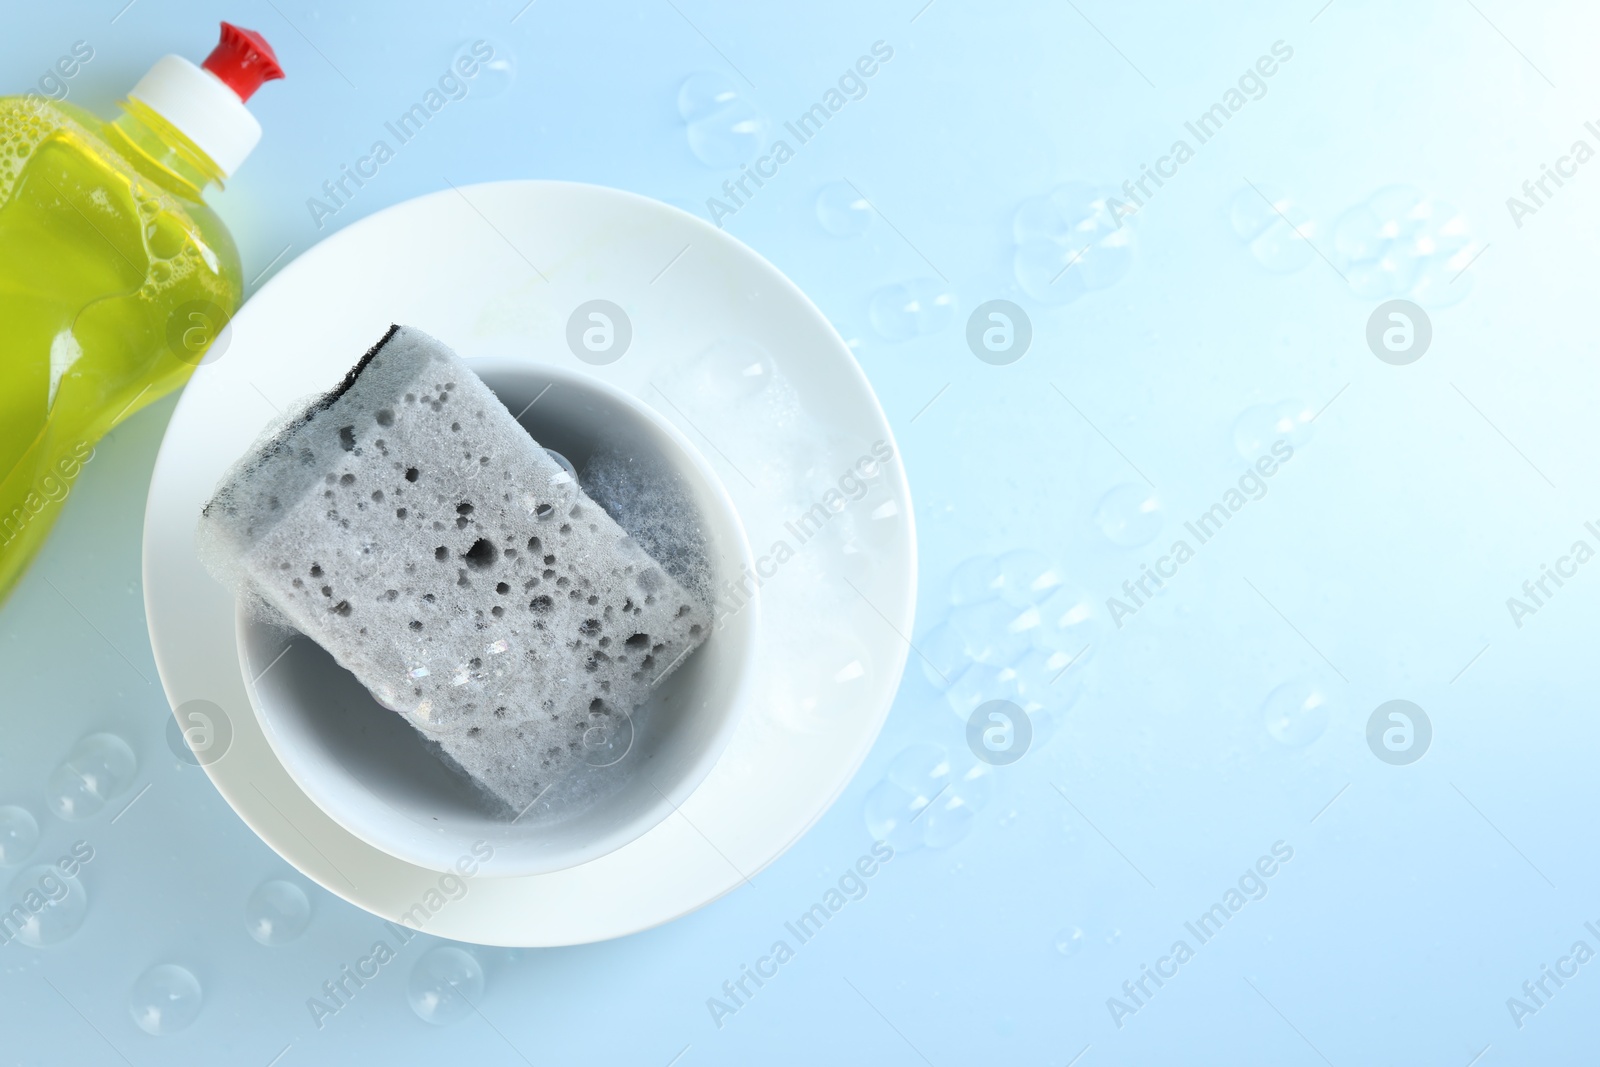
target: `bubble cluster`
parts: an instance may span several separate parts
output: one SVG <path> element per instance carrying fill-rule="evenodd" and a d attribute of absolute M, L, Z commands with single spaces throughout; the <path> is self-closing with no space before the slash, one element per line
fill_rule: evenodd
<path fill-rule="evenodd" d="M 463 950 L 449 945 L 437 945 L 422 955 L 412 969 L 408 981 L 407 996 L 411 1009 L 422 1021 L 441 1026 L 462 1021 L 472 1015 L 484 991 L 485 978 L 482 966 L 476 958 Z"/>
<path fill-rule="evenodd" d="M 1463 300 L 1471 288 L 1471 277 L 1461 273 L 1485 245 L 1472 236 L 1468 222 L 1456 208 L 1410 186 L 1386 186 L 1341 214 L 1329 232 L 1293 200 L 1270 189 L 1242 188 L 1234 195 L 1227 212 L 1234 233 L 1265 268 L 1278 273 L 1291 273 L 1310 265 L 1320 248 L 1349 283 L 1352 292 L 1364 299 L 1408 298 L 1429 307 L 1445 307 Z"/>
<path fill-rule="evenodd" d="M 1012 230 L 1015 247 L 1013 269 L 1018 284 L 1033 298 L 1051 306 L 1065 304 L 1091 291 L 1106 288 L 1123 278 L 1132 267 L 1134 246 L 1131 230 L 1108 204 L 1109 193 L 1082 183 L 1067 183 L 1049 193 L 1025 200 L 1014 213 Z"/>
<path fill-rule="evenodd" d="M 1472 276 L 1461 273 L 1484 246 L 1473 237 L 1465 217 L 1452 206 L 1414 188 L 1398 185 L 1379 189 L 1364 202 L 1345 211 L 1335 223 L 1330 257 L 1347 277 L 1354 292 L 1365 298 L 1407 297 L 1429 307 L 1445 307 L 1461 301 L 1470 290 Z"/>
<path fill-rule="evenodd" d="M 1236 236 L 1247 245 L 1253 257 L 1265 268 L 1275 273 L 1292 273 L 1310 264 L 1316 254 L 1313 244 L 1318 235 L 1318 228 L 1307 212 L 1289 198 L 1271 189 L 1259 190 L 1255 187 L 1246 187 L 1235 194 L 1228 211 L 1230 224 Z"/>
<path fill-rule="evenodd" d="M 908 747 L 892 759 L 883 779 L 869 790 L 864 805 L 864 821 L 873 839 L 886 841 L 898 851 L 950 847 L 968 834 L 978 812 L 989 803 L 994 793 L 990 767 L 976 760 L 959 773 L 943 746 L 924 743 Z"/>
<path fill-rule="evenodd" d="M 945 330 L 956 317 L 956 301 L 947 284 L 934 279 L 920 278 L 886 286 L 876 291 L 869 301 L 869 316 L 875 329 L 887 340 L 901 341 Z"/>
<path fill-rule="evenodd" d="M 75 745 L 64 762 L 52 773 L 48 781 L 48 804 L 53 813 L 65 820 L 74 821 L 90 818 L 102 811 L 109 801 L 126 791 L 132 785 L 137 769 L 137 760 L 130 745 L 117 734 L 103 732 L 86 736 Z"/>
<path fill-rule="evenodd" d="M 137 1026 L 151 1036 L 166 1036 L 188 1028 L 199 1015 L 203 1001 L 202 987 L 194 974 L 186 968 L 175 964 L 159 964 L 144 972 L 135 982 L 128 996 L 128 1012 Z"/>
<path fill-rule="evenodd" d="M 1044 554 L 1029 550 L 1015 550 L 997 557 L 981 556 L 962 562 L 952 574 L 947 616 L 924 634 L 917 646 L 925 678 L 943 692 L 950 709 L 964 721 L 986 701 L 1008 700 L 1030 716 L 1034 746 L 1047 741 L 1082 691 L 1083 667 L 1092 655 L 1097 629 L 1090 599 L 1066 584 L 1059 568 Z"/>
<path fill-rule="evenodd" d="M 48 103 L 27 101 L 23 98 L 13 98 L 0 105 L 0 203 L 6 202 L 22 170 L 45 137 L 58 125 L 68 121 L 64 114 Z"/>
<path fill-rule="evenodd" d="M 311 906 L 308 896 L 299 885 L 285 880 L 273 879 L 263 883 L 248 898 L 245 908 L 245 928 L 252 938 L 262 945 L 275 946 L 287 943 L 299 937 L 310 926 Z"/>
<path fill-rule="evenodd" d="M 767 118 L 727 75 L 715 72 L 702 72 L 691 75 L 681 84 L 677 98 L 678 113 L 686 125 L 686 132 L 691 152 L 707 167 L 724 170 L 734 169 L 754 158 L 766 142 L 770 124 Z"/>

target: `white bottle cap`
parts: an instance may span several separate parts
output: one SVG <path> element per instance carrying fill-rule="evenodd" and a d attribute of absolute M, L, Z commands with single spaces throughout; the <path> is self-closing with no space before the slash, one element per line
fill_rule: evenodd
<path fill-rule="evenodd" d="M 261 139 L 262 127 L 234 90 L 214 74 L 177 55 L 166 55 L 131 89 L 129 96 L 147 105 L 191 140 L 217 167 L 224 177 L 231 176 Z"/>

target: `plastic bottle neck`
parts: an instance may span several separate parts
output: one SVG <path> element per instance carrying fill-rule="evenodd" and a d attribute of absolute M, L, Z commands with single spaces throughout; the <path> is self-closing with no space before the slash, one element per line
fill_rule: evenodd
<path fill-rule="evenodd" d="M 136 98 L 127 98 L 120 103 L 122 113 L 108 128 L 110 139 L 143 175 L 186 199 L 199 200 L 204 190 L 214 183 L 220 190 L 224 183 L 224 174 L 214 161 L 184 134 L 154 110 Z"/>

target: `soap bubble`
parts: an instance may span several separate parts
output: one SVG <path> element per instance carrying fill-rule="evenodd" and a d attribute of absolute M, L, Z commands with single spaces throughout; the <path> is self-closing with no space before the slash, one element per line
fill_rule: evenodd
<path fill-rule="evenodd" d="M 970 761 L 964 770 L 952 777 L 949 789 L 942 795 L 958 799 L 962 805 L 975 812 L 984 809 L 993 799 L 995 788 L 994 767 L 983 761 Z"/>
<path fill-rule="evenodd" d="M 771 354 L 757 342 L 744 338 L 723 338 L 712 344 L 686 370 L 700 402 L 719 406 L 739 404 L 752 400 L 771 388 L 776 368 Z"/>
<path fill-rule="evenodd" d="M 545 453 L 575 482 L 578 478 L 577 471 L 571 462 L 565 455 L 550 448 L 544 448 Z"/>
<path fill-rule="evenodd" d="M 450 61 L 451 71 L 466 88 L 469 99 L 498 97 L 506 92 L 514 82 L 517 70 L 517 58 L 515 52 L 506 42 L 503 36 L 494 38 L 487 35 L 478 35 L 462 42 L 453 50 Z M 462 64 L 468 69 L 476 68 L 476 73 L 468 78 L 458 64 Z"/>
<path fill-rule="evenodd" d="M 1250 243 L 1249 247 L 1253 256 L 1267 269 L 1276 273 L 1292 273 L 1309 264 L 1315 253 L 1311 243 L 1316 231 L 1315 224 L 1303 212 L 1297 211 L 1288 220 L 1278 219 Z"/>
<path fill-rule="evenodd" d="M 555 495 L 550 502 L 549 510 L 536 512 L 537 517 L 542 521 L 552 521 L 558 517 L 568 515 L 573 505 L 577 502 L 581 488 L 578 473 L 569 458 L 552 449 L 544 448 L 546 455 L 561 468 L 560 472 L 553 476 L 550 483 L 550 491 Z"/>
<path fill-rule="evenodd" d="M 1005 667 L 979 663 L 973 663 L 954 677 L 944 695 L 947 703 L 956 716 L 964 721 L 980 706 L 990 700 L 1010 697 L 1010 681 L 1012 676 Z"/>
<path fill-rule="evenodd" d="M 997 562 L 1000 575 L 999 594 L 1004 601 L 1015 606 L 1023 606 L 1036 603 L 1048 596 L 1052 590 L 1061 584 L 1062 579 L 1055 565 L 1042 553 L 1031 550 L 1015 550 L 1002 555 Z"/>
<path fill-rule="evenodd" d="M 1322 735 L 1328 726 L 1330 714 L 1328 695 L 1322 687 L 1310 681 L 1298 680 L 1280 685 L 1270 692 L 1261 709 L 1262 720 L 1269 734 L 1277 741 L 1289 747 L 1302 747 L 1311 743 Z"/>
<path fill-rule="evenodd" d="M 1034 646 L 1053 655 L 1065 655 L 1073 665 L 1071 670 L 1076 671 L 1091 658 L 1099 633 L 1095 618 L 1095 603 L 1081 590 L 1064 586 L 1057 589 L 1039 605 L 1040 625 L 1032 634 Z"/>
<path fill-rule="evenodd" d="M 932 848 L 945 848 L 957 843 L 969 833 L 979 811 L 987 805 L 993 796 L 993 778 L 989 765 L 975 762 L 961 774 L 947 777 L 941 788 L 930 794 L 926 812 L 918 822 L 923 843 Z M 948 760 L 943 764 L 948 773 Z"/>
<path fill-rule="evenodd" d="M 890 781 L 883 781 L 876 784 L 866 795 L 863 812 L 866 828 L 873 839 L 887 842 L 898 852 L 912 851 L 923 846 L 919 827 L 912 822 L 928 804 L 928 797 Z"/>
<path fill-rule="evenodd" d="M 920 278 L 883 287 L 873 294 L 869 306 L 869 315 L 875 328 L 886 339 L 900 341 L 936 333 L 946 328 L 955 318 L 955 299 L 944 283 L 932 279 Z"/>
<path fill-rule="evenodd" d="M 87 896 L 79 878 L 63 876 L 55 865 L 41 864 L 22 869 L 10 883 L 8 899 L 12 902 L 12 910 L 7 915 L 7 925 L 0 927 L 0 939 L 12 928 L 17 939 L 34 948 L 61 942 L 81 927 L 87 912 Z M 19 926 L 15 924 L 16 913 L 19 909 L 26 914 Z"/>
<path fill-rule="evenodd" d="M 1134 547 L 1146 544 L 1155 538 L 1164 523 L 1162 508 L 1153 490 L 1144 485 L 1124 484 L 1113 488 L 1099 501 L 1094 513 L 1095 522 L 1113 544 L 1123 547 Z"/>
<path fill-rule="evenodd" d="M 311 906 L 308 896 L 299 885 L 285 880 L 275 879 L 264 882 L 248 898 L 245 909 L 245 926 L 250 936 L 262 945 L 273 946 L 285 944 L 299 937 L 310 926 Z"/>
<path fill-rule="evenodd" d="M 910 746 L 891 760 L 884 779 L 867 794 L 864 813 L 868 830 L 875 839 L 889 841 L 897 850 L 912 850 L 924 846 L 943 847 L 966 835 L 973 813 L 987 803 L 992 794 L 992 780 L 986 776 L 988 768 L 977 764 L 959 777 L 953 776 L 949 757 L 941 746 L 923 743 Z"/>
<path fill-rule="evenodd" d="M 160 964 L 149 969 L 137 979 L 128 997 L 128 1010 L 133 1020 L 143 1031 L 153 1036 L 164 1036 L 183 1030 L 193 1023 L 201 1010 L 203 995 L 200 984 L 192 972 L 177 964 Z"/>
<path fill-rule="evenodd" d="M 950 614 L 950 625 L 961 635 L 972 659 L 979 663 L 1004 666 L 1019 657 L 1032 646 L 1032 631 L 1040 622 L 1037 610 L 1019 609 L 999 600 L 955 607 Z"/>
<path fill-rule="evenodd" d="M 968 646 L 963 636 L 950 623 L 943 623 L 930 630 L 919 642 L 917 659 L 928 682 L 940 689 L 945 689 L 955 680 L 970 661 Z"/>
<path fill-rule="evenodd" d="M 1452 257 L 1429 256 L 1422 264 L 1420 275 L 1412 286 L 1411 294 L 1418 303 L 1436 309 L 1451 306 L 1463 301 L 1472 289 L 1472 275 L 1462 273 L 1471 262 L 1472 254 L 1464 252 Z M 1478 249 L 1474 248 L 1469 251 L 1475 254 Z"/>
<path fill-rule="evenodd" d="M 819 551 L 837 556 L 841 573 L 859 587 L 869 586 L 886 577 L 883 565 L 889 554 L 884 535 L 891 533 L 891 529 L 870 524 L 870 515 L 855 516 L 861 521 L 853 521 L 847 512 L 843 519 L 824 529 L 817 539 Z"/>
<path fill-rule="evenodd" d="M 693 74 L 682 83 L 678 95 L 679 114 L 687 125 L 687 135 L 691 150 L 702 163 L 714 169 L 734 169 L 754 158 L 764 145 L 769 125 L 768 120 L 725 74 L 703 72 Z"/>
<path fill-rule="evenodd" d="M 956 567 L 951 578 L 951 602 L 958 605 L 987 601 L 998 595 L 1005 581 L 999 560 L 990 556 L 980 556 L 967 559 Z"/>
<path fill-rule="evenodd" d="M 1081 928 L 1073 926 L 1063 928 L 1056 933 L 1054 939 L 1055 950 L 1059 955 L 1069 958 L 1078 954 L 1083 948 L 1085 941 L 1085 935 Z"/>
<path fill-rule="evenodd" d="M 144 233 L 145 244 L 150 254 L 158 259 L 169 260 L 179 255 L 189 242 L 189 230 L 181 216 L 173 212 L 163 211 L 156 214 L 145 224 Z"/>
<path fill-rule="evenodd" d="M 1306 404 L 1291 400 L 1249 407 L 1234 421 L 1232 432 L 1235 449 L 1241 457 L 1251 461 L 1270 453 L 1275 442 L 1284 441 L 1296 449 L 1309 441 L 1313 433 L 1312 419 L 1316 413 Z"/>
<path fill-rule="evenodd" d="M 1363 261 L 1376 261 L 1383 256 L 1388 242 L 1383 233 L 1384 225 L 1370 205 L 1363 203 L 1348 209 L 1336 220 L 1332 234 L 1332 252 L 1336 258 L 1351 263 Z"/>
<path fill-rule="evenodd" d="M 37 845 L 40 834 L 37 821 L 27 809 L 13 805 L 0 806 L 0 866 L 13 866 L 26 860 L 32 853 Z"/>
<path fill-rule="evenodd" d="M 824 633 L 816 636 L 811 643 L 811 661 L 822 690 L 821 703 L 828 706 L 850 706 L 853 700 L 852 694 L 866 686 L 872 675 L 869 659 L 859 643 L 847 635 L 835 633 Z"/>
<path fill-rule="evenodd" d="M 1087 291 L 1081 275 L 1072 271 L 1082 250 L 1069 248 L 1049 242 L 1036 241 L 1020 245 L 1013 254 L 1013 276 L 1020 287 L 1034 299 L 1049 305 L 1061 305 L 1082 297 Z"/>
<path fill-rule="evenodd" d="M 895 756 L 889 764 L 885 774 L 887 780 L 920 793 L 926 797 L 932 797 L 948 780 L 951 773 L 951 765 L 947 754 L 941 746 L 927 743 L 921 743 L 910 746 Z"/>
<path fill-rule="evenodd" d="M 472 1015 L 485 987 L 484 970 L 476 958 L 463 950 L 449 945 L 438 945 L 429 949 L 414 965 L 408 981 L 408 1001 L 415 1014 L 424 1021 L 436 1025 L 446 1025 L 458 1022 Z"/>
<path fill-rule="evenodd" d="M 872 221 L 873 211 L 869 202 L 862 197 L 856 189 L 847 182 L 840 181 L 827 184 L 820 189 L 816 199 L 815 210 L 819 223 L 826 232 L 837 237 L 851 237 L 863 233 Z"/>
<path fill-rule="evenodd" d="M 1379 258 L 1352 263 L 1343 268 L 1353 292 L 1364 297 L 1383 298 L 1408 293 L 1421 279 L 1424 264 L 1422 260 L 1399 253 L 1387 253 Z"/>
<path fill-rule="evenodd" d="M 700 411 L 714 414 L 726 413 L 728 409 L 749 406 L 750 402 L 769 398 L 777 399 L 774 385 L 778 372 L 771 354 L 756 342 L 738 337 L 719 339 L 702 351 L 678 364 L 669 375 L 670 395 L 676 403 L 690 403 Z M 838 477 L 835 471 L 829 477 Z"/>
<path fill-rule="evenodd" d="M 902 516 L 901 501 L 890 487 L 880 482 L 867 484 L 859 499 L 851 501 L 842 515 L 826 529 L 833 532 L 840 543 L 839 550 L 847 557 L 847 561 L 868 565 L 875 555 L 892 548 L 897 543 Z"/>
<path fill-rule="evenodd" d="M 97 733 L 85 737 L 76 744 L 66 760 L 50 775 L 48 787 L 50 809 L 60 818 L 71 821 L 86 819 L 98 814 L 108 802 L 131 786 L 137 769 L 137 758 L 126 741 L 113 733 Z"/>
<path fill-rule="evenodd" d="M 739 99 L 740 94 L 737 88 L 725 74 L 712 72 L 699 72 L 689 76 L 681 83 L 677 97 L 677 105 L 680 116 L 685 123 L 692 123 L 708 118 L 722 111 Z"/>
<path fill-rule="evenodd" d="M 870 687 L 874 677 L 872 661 L 856 639 L 844 633 L 824 632 L 810 635 L 805 639 L 812 650 L 808 669 L 796 676 L 789 676 L 781 689 L 774 710 L 777 717 L 792 728 L 807 731 L 826 725 L 847 709 L 858 706 L 859 695 Z"/>
<path fill-rule="evenodd" d="M 1315 226 L 1307 213 L 1288 198 L 1269 190 L 1259 191 L 1254 187 L 1238 190 L 1230 204 L 1229 219 L 1236 236 L 1247 243 L 1253 256 L 1265 267 L 1277 273 L 1290 273 L 1301 269 L 1310 263 L 1316 252 L 1311 243 L 1316 234 Z"/>
<path fill-rule="evenodd" d="M 631 712 L 622 710 L 621 717 L 591 713 L 590 724 L 582 735 L 582 758 L 588 766 L 596 768 L 610 767 L 619 763 L 631 753 L 635 741 L 636 731 Z"/>
<path fill-rule="evenodd" d="M 922 822 L 923 841 L 929 848 L 946 848 L 960 841 L 969 833 L 976 818 L 976 810 L 961 797 L 948 792 L 932 803 Z"/>
<path fill-rule="evenodd" d="M 1083 671 L 1075 669 L 1081 662 L 1064 653 L 1033 649 L 1009 668 L 1013 676 L 1009 682 L 1013 697 L 1027 713 L 1036 716 L 1064 711 L 1077 701 L 1083 690 Z M 1052 717 L 1046 724 L 1052 733 L 1060 721 Z M 1035 729 L 1035 743 L 1041 743 L 1048 738 Z"/>

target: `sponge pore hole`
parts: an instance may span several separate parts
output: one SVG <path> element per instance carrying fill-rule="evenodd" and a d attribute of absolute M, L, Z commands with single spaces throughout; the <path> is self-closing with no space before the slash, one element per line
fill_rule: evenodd
<path fill-rule="evenodd" d="M 490 567 L 498 560 L 499 552 L 493 543 L 487 539 L 479 538 L 462 557 L 470 568 L 480 570 Z"/>

